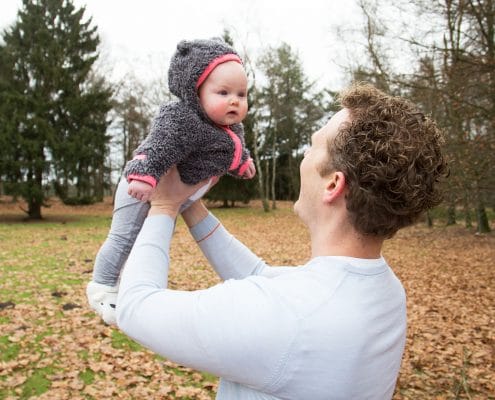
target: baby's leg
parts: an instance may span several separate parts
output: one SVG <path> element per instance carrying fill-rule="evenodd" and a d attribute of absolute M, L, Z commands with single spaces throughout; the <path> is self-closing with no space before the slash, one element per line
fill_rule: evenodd
<path fill-rule="evenodd" d="M 208 182 L 204 185 L 201 187 L 194 193 L 182 204 L 180 208 L 179 213 L 181 213 L 191 206 L 194 202 L 201 198 L 209 189 L 212 186 L 213 178 L 210 178 Z"/>
<path fill-rule="evenodd" d="M 123 267 L 147 215 L 150 205 L 139 201 L 127 194 L 128 183 L 124 177 L 119 183 L 116 194 L 112 221 L 110 231 L 104 243 L 100 249 L 96 257 L 93 274 L 93 280 L 97 283 L 112 286 L 116 286 L 121 271 Z"/>

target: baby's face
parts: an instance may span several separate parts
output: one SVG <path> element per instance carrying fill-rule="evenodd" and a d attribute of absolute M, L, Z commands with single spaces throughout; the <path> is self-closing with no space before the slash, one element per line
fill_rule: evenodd
<path fill-rule="evenodd" d="M 230 125 L 239 123 L 245 118 L 248 109 L 247 98 L 247 77 L 242 65 L 234 61 L 230 61 L 218 65 L 210 74 L 199 89 L 199 95 L 200 103 L 209 118 L 215 123 L 221 125 Z"/>

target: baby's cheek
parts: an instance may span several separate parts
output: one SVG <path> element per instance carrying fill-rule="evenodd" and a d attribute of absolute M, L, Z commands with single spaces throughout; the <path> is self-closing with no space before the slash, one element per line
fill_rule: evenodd
<path fill-rule="evenodd" d="M 226 102 L 218 101 L 219 102 L 215 102 L 212 107 L 212 112 L 218 115 L 225 113 L 227 106 Z"/>

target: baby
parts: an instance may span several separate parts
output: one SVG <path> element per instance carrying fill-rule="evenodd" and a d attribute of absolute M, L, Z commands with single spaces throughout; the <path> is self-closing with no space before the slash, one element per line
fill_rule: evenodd
<path fill-rule="evenodd" d="M 242 122 L 247 113 L 247 77 L 240 58 L 234 50 L 220 39 L 181 41 L 172 59 L 168 74 L 169 90 L 180 99 L 162 106 L 152 126 L 150 134 L 136 150 L 134 158 L 127 163 L 124 173 L 125 177 L 118 185 L 111 227 L 107 238 L 96 257 L 92 280 L 87 287 L 87 295 L 90 306 L 109 324 L 115 324 L 115 312 L 119 275 L 147 215 L 151 194 L 159 179 L 171 166 L 176 165 L 183 182 L 192 185 L 212 177 L 219 177 L 226 173 L 242 178 L 252 178 L 255 174 L 254 164 L 245 146 Z M 208 189 L 208 184 L 198 190 L 183 206 L 182 210 L 203 195 Z"/>

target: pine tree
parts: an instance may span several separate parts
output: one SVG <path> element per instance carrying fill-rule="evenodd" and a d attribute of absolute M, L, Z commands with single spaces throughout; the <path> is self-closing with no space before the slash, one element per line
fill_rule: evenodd
<path fill-rule="evenodd" d="M 91 18 L 84 20 L 84 8 L 76 9 L 70 0 L 24 0 L 14 25 L 3 33 L 4 44 L 0 46 L 2 99 L 5 104 L 0 109 L 0 120 L 10 120 L 0 131 L 0 143 L 7 143 L 2 151 L 9 156 L 0 165 L 0 173 L 9 193 L 21 195 L 27 202 L 29 218 L 41 219 L 41 207 L 45 199 L 44 185 L 53 182 L 62 198 L 67 198 L 69 186 L 74 185 L 77 191 L 76 197 L 90 199 L 101 194 L 93 188 L 102 188 L 104 165 L 109 137 L 105 134 L 108 123 L 106 116 L 110 108 L 111 92 L 102 78 L 97 77 L 91 70 L 98 56 L 97 48 L 99 43 L 97 28 L 91 26 Z"/>
<path fill-rule="evenodd" d="M 264 158 L 265 163 L 269 163 L 269 173 L 265 174 L 265 179 L 269 180 L 272 208 L 276 208 L 276 198 L 296 200 L 299 190 L 299 164 L 302 157 L 304 146 L 309 143 L 312 133 L 318 129 L 325 114 L 325 104 L 323 92 L 317 92 L 314 82 L 310 82 L 304 71 L 300 58 L 287 43 L 283 43 L 275 48 L 269 48 L 262 56 L 259 61 L 260 68 L 265 76 L 267 83 L 259 91 L 258 98 L 260 110 L 259 115 L 263 126 Z"/>

